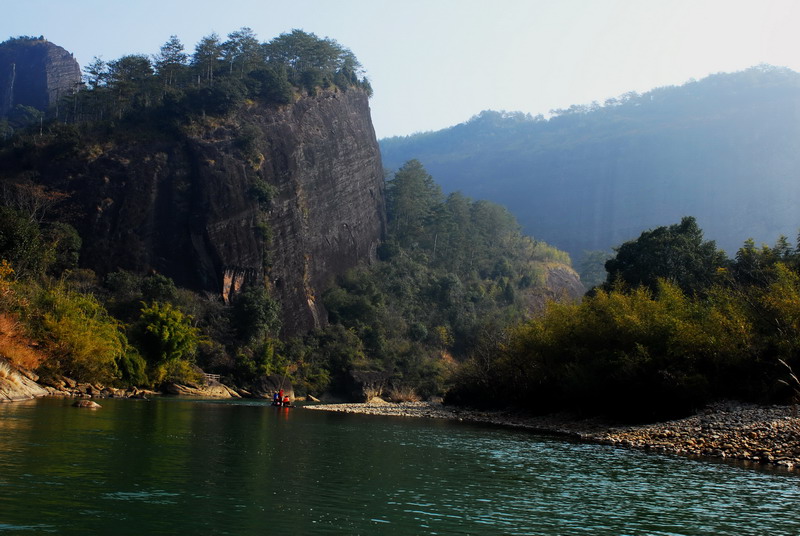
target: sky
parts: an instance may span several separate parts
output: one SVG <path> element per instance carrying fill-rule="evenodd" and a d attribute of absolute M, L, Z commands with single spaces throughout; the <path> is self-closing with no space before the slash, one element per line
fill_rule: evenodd
<path fill-rule="evenodd" d="M 643 92 L 656 87 L 677 85 L 715 73 L 736 71 L 763 63 L 800 70 L 800 0 L 279 0 L 26 0 L 14 3 L 13 14 L 0 18 L 0 40 L 21 35 L 42 36 L 72 52 L 83 68 L 96 56 L 108 61 L 133 53 L 155 54 L 171 35 L 177 35 L 190 54 L 201 37 L 215 32 L 223 37 L 244 26 L 251 28 L 263 42 L 295 28 L 333 39 L 353 51 L 365 68 L 375 93 L 369 106 L 378 138 L 442 129 L 465 121 L 485 109 L 547 114 L 550 110 L 605 100 L 630 91 Z"/>

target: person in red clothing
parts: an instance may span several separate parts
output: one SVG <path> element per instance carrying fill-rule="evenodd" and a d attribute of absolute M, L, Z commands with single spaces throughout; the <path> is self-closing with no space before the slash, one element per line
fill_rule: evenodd
<path fill-rule="evenodd" d="M 290 404 L 290 400 L 288 396 L 284 396 L 283 401 L 283 407 L 288 407 L 292 404 Z"/>

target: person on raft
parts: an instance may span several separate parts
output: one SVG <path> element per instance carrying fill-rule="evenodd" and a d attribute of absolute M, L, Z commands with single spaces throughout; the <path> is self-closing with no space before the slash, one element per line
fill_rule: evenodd
<path fill-rule="evenodd" d="M 282 401 L 281 400 L 279 393 L 276 391 L 273 395 L 273 405 L 276 406 L 280 406 Z"/>
<path fill-rule="evenodd" d="M 290 407 L 291 405 L 290 399 L 289 399 L 288 395 L 283 397 L 283 407 Z"/>

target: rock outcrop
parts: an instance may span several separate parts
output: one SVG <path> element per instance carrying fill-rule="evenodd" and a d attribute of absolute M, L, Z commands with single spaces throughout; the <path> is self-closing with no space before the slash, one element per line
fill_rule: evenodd
<path fill-rule="evenodd" d="M 26 400 L 46 396 L 49 394 L 48 390 L 36 383 L 38 376 L 31 372 L 11 366 L 9 362 L 4 359 L 0 358 L 0 402 L 4 402 Z"/>
<path fill-rule="evenodd" d="M 242 398 L 238 393 L 220 382 L 211 380 L 205 385 L 183 385 L 174 383 L 170 383 L 164 386 L 164 390 L 167 394 L 208 398 Z"/>
<path fill-rule="evenodd" d="M 523 300 L 529 313 L 535 315 L 542 313 L 550 301 L 564 302 L 578 302 L 587 291 L 581 282 L 580 277 L 572 268 L 563 264 L 549 263 L 542 266 L 544 273 L 542 285 L 537 285 L 526 291 L 523 295 Z"/>
<path fill-rule="evenodd" d="M 291 383 L 285 376 L 276 375 L 260 376 L 249 387 L 248 393 L 254 398 L 272 399 L 275 392 L 283 391 L 284 395 L 289 397 L 291 401 L 295 401 L 295 395 L 293 387 Z"/>
<path fill-rule="evenodd" d="M 28 106 L 44 111 L 54 105 L 60 98 L 75 92 L 81 83 L 81 69 L 73 55 L 64 49 L 42 38 L 17 38 L 0 43 L 0 117 L 7 116 L 16 105 Z"/>

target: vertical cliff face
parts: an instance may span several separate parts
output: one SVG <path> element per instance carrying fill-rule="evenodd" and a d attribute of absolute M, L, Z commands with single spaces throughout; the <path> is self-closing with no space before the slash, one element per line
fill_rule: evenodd
<path fill-rule="evenodd" d="M 198 265 L 194 268 L 195 285 L 218 290 L 226 298 L 245 282 L 265 278 L 284 306 L 284 325 L 291 333 L 321 325 L 326 315 L 319 302 L 320 293 L 339 274 L 361 262 L 371 262 L 384 231 L 383 174 L 379 150 L 371 122 L 367 96 L 361 91 L 351 90 L 346 92 L 328 91 L 276 110 L 253 108 L 248 111 L 250 149 L 245 159 L 232 148 L 242 144 L 242 132 L 221 129 L 203 138 L 190 140 L 189 149 L 200 196 L 191 227 L 191 256 Z M 260 180 L 274 189 L 268 208 L 254 201 L 253 188 Z"/>
<path fill-rule="evenodd" d="M 0 117 L 5 116 L 17 105 L 30 106 L 43 111 L 54 105 L 59 98 L 74 92 L 81 81 L 81 72 L 79 64 L 70 53 L 61 47 L 42 39 L 19 38 L 0 43 Z"/>
<path fill-rule="evenodd" d="M 324 316 L 319 304 L 319 294 L 331 281 L 335 274 L 340 274 L 362 260 L 373 260 L 385 226 L 385 213 L 383 193 L 383 172 L 379 149 L 371 123 L 366 94 L 350 90 L 346 93 L 328 92 L 315 99 L 304 99 L 276 120 L 265 116 L 263 125 L 265 154 L 264 178 L 278 189 L 268 215 L 272 230 L 272 242 L 268 259 L 271 282 L 283 302 L 300 305 L 284 312 L 284 321 L 290 325 L 305 326 L 317 325 Z"/>
<path fill-rule="evenodd" d="M 321 91 L 287 106 L 267 107 L 254 104 L 225 119 L 209 119 L 184 128 L 172 138 L 146 142 L 99 141 L 84 148 L 80 156 L 51 162 L 37 171 L 43 182 L 70 195 L 63 212 L 78 215 L 71 219 L 84 237 L 83 263 L 101 275 L 121 268 L 142 273 L 155 272 L 170 276 L 180 285 L 230 298 L 246 283 L 266 284 L 283 305 L 283 329 L 291 335 L 325 323 L 326 315 L 319 302 L 320 294 L 339 273 L 372 259 L 385 228 L 382 166 L 365 93 L 359 89 Z"/>

